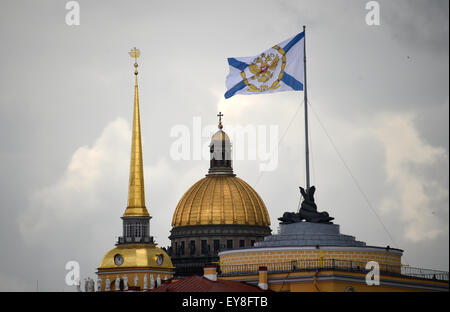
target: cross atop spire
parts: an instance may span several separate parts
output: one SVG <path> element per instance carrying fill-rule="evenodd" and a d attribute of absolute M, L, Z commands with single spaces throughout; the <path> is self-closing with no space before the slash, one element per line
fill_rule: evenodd
<path fill-rule="evenodd" d="M 129 52 L 129 53 L 131 57 L 135 59 L 134 68 L 135 66 L 135 75 L 139 74 L 138 73 L 137 69 L 138 65 L 137 63 L 137 59 L 140 55 L 140 50 L 135 47 Z"/>
<path fill-rule="evenodd" d="M 221 129 L 223 128 L 222 121 L 222 117 L 224 116 L 220 111 L 218 115 L 217 115 L 219 118 L 219 123 L 218 128 Z"/>

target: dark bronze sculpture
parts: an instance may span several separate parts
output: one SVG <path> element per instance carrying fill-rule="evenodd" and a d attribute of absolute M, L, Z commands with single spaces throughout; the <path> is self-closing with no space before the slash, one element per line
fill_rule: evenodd
<path fill-rule="evenodd" d="M 285 212 L 282 217 L 278 218 L 282 224 L 286 224 L 302 222 L 304 219 L 306 222 L 317 223 L 322 223 L 333 224 L 331 222 L 334 218 L 329 216 L 328 212 L 318 212 L 316 203 L 315 205 L 314 197 L 315 187 L 313 186 L 306 190 L 300 187 L 300 191 L 303 197 L 303 201 L 300 209 L 298 213 Z"/>

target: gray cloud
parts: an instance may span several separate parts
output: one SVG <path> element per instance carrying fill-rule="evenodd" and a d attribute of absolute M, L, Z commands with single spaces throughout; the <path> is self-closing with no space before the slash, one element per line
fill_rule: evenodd
<path fill-rule="evenodd" d="M 215 124 L 217 109 L 224 111 L 224 125 L 277 124 L 283 133 L 301 101 L 302 93 L 282 93 L 265 96 L 238 96 L 223 101 L 228 57 L 254 55 L 298 32 L 303 24 L 307 24 L 308 76 L 310 102 L 363 189 L 399 247 L 405 249 L 405 261 L 414 266 L 448 270 L 448 100 L 448 1 L 381 1 L 381 27 L 365 26 L 365 1 L 283 1 L 278 3 L 267 1 L 190 2 L 178 1 L 136 1 L 131 5 L 123 1 L 81 1 L 81 26 L 65 26 L 65 1 L 12 1 L 0 3 L 0 39 L 2 43 L 0 83 L 0 244 L 3 265 L 0 274 L 0 290 L 35 290 L 38 279 L 40 290 L 70 290 L 64 283 L 66 261 L 79 260 L 83 277 L 92 276 L 104 253 L 113 246 L 121 227 L 120 218 L 126 206 L 129 157 L 129 132 L 133 94 L 132 60 L 125 54 L 133 45 L 141 49 L 140 70 L 141 112 L 147 204 L 152 215 L 151 232 L 162 246 L 167 246 L 172 212 L 185 190 L 207 172 L 208 161 L 175 161 L 170 158 L 170 129 L 177 124 L 192 125 L 193 116 L 201 116 L 204 124 Z M 321 128 L 315 116 L 311 113 L 313 181 L 318 187 L 317 198 L 320 209 L 329 211 L 344 232 L 373 245 L 394 245 L 358 191 Z M 299 200 L 298 187 L 304 182 L 303 119 L 300 111 L 280 146 L 278 169 L 260 175 L 257 161 L 234 162 L 235 172 L 258 191 L 269 209 L 273 231 L 277 226 L 277 217 L 287 210 L 295 210 Z M 405 177 L 417 187 L 417 193 L 402 182 Z M 420 194 L 424 206 L 413 206 Z M 412 228 L 416 239 L 405 234 Z M 96 179 L 88 180 L 96 172 Z"/>

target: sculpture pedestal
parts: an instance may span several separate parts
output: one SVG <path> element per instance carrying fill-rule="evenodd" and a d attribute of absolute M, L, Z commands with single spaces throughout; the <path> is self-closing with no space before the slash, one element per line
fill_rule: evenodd
<path fill-rule="evenodd" d="M 340 233 L 340 228 L 338 224 L 325 224 L 321 223 L 299 222 L 300 223 L 280 224 L 280 233 L 278 234 L 265 237 L 263 241 L 255 243 L 255 247 L 265 247 L 298 246 L 331 246 L 354 247 L 359 247 L 366 246 L 366 242 L 357 241 L 354 236 L 346 235 Z"/>
<path fill-rule="evenodd" d="M 340 235 L 340 226 L 337 224 L 309 223 L 311 222 L 301 222 L 297 223 L 285 224 L 280 224 L 280 235 L 299 234 L 331 234 Z"/>

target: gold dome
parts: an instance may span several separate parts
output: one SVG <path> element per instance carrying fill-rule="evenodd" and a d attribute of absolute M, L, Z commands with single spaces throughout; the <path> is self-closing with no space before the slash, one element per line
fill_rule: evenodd
<path fill-rule="evenodd" d="M 230 141 L 229 137 L 228 136 L 223 130 L 219 130 L 213 135 L 211 141 Z"/>
<path fill-rule="evenodd" d="M 172 223 L 173 227 L 183 226 L 204 225 L 208 225 L 215 224 L 219 225 L 230 224 L 266 226 L 270 226 L 270 221 L 267 209 L 261 198 L 253 188 L 244 181 L 232 174 L 228 175 L 222 174 L 210 174 L 193 185 L 183 196 L 179 202 L 174 213 Z"/>
<path fill-rule="evenodd" d="M 153 245 L 137 245 L 131 244 L 129 245 L 119 245 L 107 252 L 102 259 L 99 269 L 108 269 L 115 268 L 113 269 L 130 268 L 147 268 L 151 267 L 158 268 L 174 268 L 171 259 L 164 250 Z M 116 265 L 114 259 L 116 255 L 120 255 L 123 259 L 123 263 L 120 265 Z M 157 258 L 162 254 L 162 260 L 161 264 L 157 264 Z"/>

